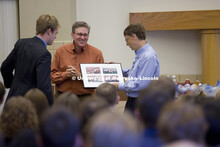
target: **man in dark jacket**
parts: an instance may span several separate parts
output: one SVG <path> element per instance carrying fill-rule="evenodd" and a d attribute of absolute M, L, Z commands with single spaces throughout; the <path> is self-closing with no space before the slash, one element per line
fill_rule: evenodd
<path fill-rule="evenodd" d="M 58 32 L 59 24 L 58 20 L 54 16 L 48 15 L 41 15 L 38 19 L 36 23 L 36 36 L 32 38 L 21 39 L 16 42 L 14 48 L 2 64 L 1 68 L 1 72 L 3 77 L 5 87 L 10 89 L 9 93 L 7 97 L 8 99 L 12 96 L 16 96 L 20 95 L 23 96 L 29 89 L 33 88 L 37 88 L 43 91 L 47 97 L 48 101 L 52 106 L 53 102 L 52 91 L 50 77 L 51 55 L 47 49 L 47 45 L 51 45 L 55 39 Z"/>

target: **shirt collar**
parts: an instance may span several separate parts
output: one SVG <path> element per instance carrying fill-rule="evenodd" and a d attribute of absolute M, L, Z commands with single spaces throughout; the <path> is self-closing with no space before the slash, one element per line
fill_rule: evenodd
<path fill-rule="evenodd" d="M 46 40 L 44 40 L 40 37 L 36 35 L 36 37 L 37 37 L 41 40 L 42 40 L 46 48 L 47 48 L 47 43 L 44 41 Z"/>
<path fill-rule="evenodd" d="M 135 51 L 135 52 L 136 57 L 140 57 L 138 56 L 142 55 L 143 52 L 148 48 L 149 44 L 147 42 L 146 44 L 139 49 L 140 50 Z"/>

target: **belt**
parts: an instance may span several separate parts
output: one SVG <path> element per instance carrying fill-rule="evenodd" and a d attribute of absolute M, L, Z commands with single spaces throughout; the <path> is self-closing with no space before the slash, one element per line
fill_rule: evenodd
<path fill-rule="evenodd" d="M 137 97 L 132 97 L 128 96 L 128 100 L 137 99 Z"/>

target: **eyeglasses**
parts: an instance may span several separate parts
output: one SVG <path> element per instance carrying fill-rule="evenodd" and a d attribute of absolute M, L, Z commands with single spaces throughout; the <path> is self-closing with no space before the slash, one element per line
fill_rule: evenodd
<path fill-rule="evenodd" d="M 76 33 L 77 36 L 82 37 L 82 36 L 87 37 L 90 35 L 88 34 Z"/>

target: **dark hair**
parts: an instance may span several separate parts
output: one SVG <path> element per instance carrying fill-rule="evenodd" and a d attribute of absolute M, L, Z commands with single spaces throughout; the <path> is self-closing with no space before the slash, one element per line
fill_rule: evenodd
<path fill-rule="evenodd" d="M 0 104 L 3 100 L 5 92 L 5 88 L 2 82 L 0 82 Z"/>
<path fill-rule="evenodd" d="M 76 28 L 78 28 L 83 27 L 88 29 L 88 34 L 90 31 L 90 27 L 86 22 L 82 21 L 76 21 L 72 26 L 72 33 L 75 33 Z"/>
<path fill-rule="evenodd" d="M 77 118 L 69 111 L 63 108 L 58 108 L 54 109 L 51 109 L 46 112 L 43 116 L 40 122 L 40 133 L 42 137 L 44 145 L 44 146 L 51 147 L 72 147 L 76 139 L 77 134 L 79 130 L 79 122 Z"/>
<path fill-rule="evenodd" d="M 124 31 L 124 36 L 129 35 L 127 36 L 132 36 L 134 33 L 138 38 L 140 40 L 145 40 L 146 38 L 146 34 L 145 29 L 142 25 L 137 23 L 138 24 L 130 24 Z"/>
<path fill-rule="evenodd" d="M 203 108 L 206 119 L 207 122 L 209 126 L 205 136 L 206 144 L 209 146 L 216 146 L 220 144 L 220 124 L 219 126 L 220 120 L 220 100 L 212 100 L 214 101 L 204 104 Z"/>
<path fill-rule="evenodd" d="M 113 85 L 109 83 L 104 83 L 100 85 L 99 85 L 96 90 L 96 96 L 100 97 L 101 98 L 102 98 L 107 101 L 107 103 L 111 104 L 109 105 L 114 105 L 116 101 L 117 95 L 117 91 L 114 85 Z"/>
<path fill-rule="evenodd" d="M 180 140 L 187 140 L 192 141 L 198 143 L 203 143 L 205 135 L 206 129 L 207 131 L 207 126 L 204 115 L 202 110 L 199 106 L 188 103 L 179 103 L 171 102 L 173 103 L 168 104 L 162 109 L 161 114 L 158 121 L 158 126 L 159 134 L 162 139 L 165 143 L 169 143 Z"/>
<path fill-rule="evenodd" d="M 37 20 L 36 23 L 36 33 L 37 35 L 40 34 L 42 35 L 46 33 L 45 32 L 49 29 L 51 29 L 52 32 L 58 27 L 60 26 L 58 21 L 55 16 L 50 15 L 46 14 L 41 15 Z"/>
<path fill-rule="evenodd" d="M 139 111 L 144 123 L 146 127 L 155 128 L 160 112 L 162 108 L 166 103 L 171 101 L 172 99 L 169 94 L 162 89 L 158 87 L 148 86 L 150 87 L 148 87 L 140 92 L 140 94 L 139 98 L 137 102 L 137 108 Z"/>

